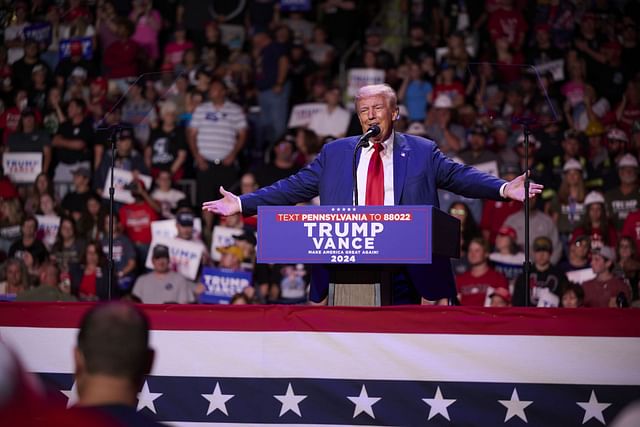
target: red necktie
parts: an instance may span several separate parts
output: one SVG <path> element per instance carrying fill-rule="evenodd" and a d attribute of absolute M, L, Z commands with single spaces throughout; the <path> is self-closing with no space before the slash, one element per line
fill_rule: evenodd
<path fill-rule="evenodd" d="M 380 153 L 385 147 L 380 143 L 375 143 L 373 146 L 374 150 L 369 163 L 367 176 L 366 197 L 365 201 L 366 205 L 384 205 L 384 173 L 382 161 Z"/>

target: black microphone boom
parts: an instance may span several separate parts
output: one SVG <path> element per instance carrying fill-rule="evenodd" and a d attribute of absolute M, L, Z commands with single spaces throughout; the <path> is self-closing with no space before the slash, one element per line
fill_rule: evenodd
<path fill-rule="evenodd" d="M 353 158 L 352 174 L 353 178 L 353 185 L 354 205 L 358 205 L 358 196 L 357 173 L 357 165 L 356 163 L 357 153 L 360 148 L 364 148 L 368 147 L 370 138 L 379 135 L 381 131 L 380 127 L 377 125 L 372 125 L 359 139 L 354 151 Z"/>
<path fill-rule="evenodd" d="M 381 130 L 379 126 L 377 125 L 373 125 L 360 137 L 358 146 L 361 146 L 357 148 L 363 147 L 367 147 L 368 146 L 368 142 L 371 137 L 374 137 L 380 134 Z"/>

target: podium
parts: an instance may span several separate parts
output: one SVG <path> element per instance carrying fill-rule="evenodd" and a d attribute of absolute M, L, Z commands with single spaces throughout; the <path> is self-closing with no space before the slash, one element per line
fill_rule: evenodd
<path fill-rule="evenodd" d="M 435 207 L 429 206 L 262 206 L 258 208 L 257 263 L 282 263 L 325 264 L 328 269 L 329 305 L 354 306 L 378 306 L 393 304 L 393 282 L 395 274 L 406 264 L 430 264 L 434 256 L 453 258 L 459 257 L 460 225 L 458 220 Z"/>

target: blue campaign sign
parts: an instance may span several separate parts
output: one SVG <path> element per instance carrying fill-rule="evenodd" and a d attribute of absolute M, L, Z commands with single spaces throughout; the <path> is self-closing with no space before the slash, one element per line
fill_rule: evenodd
<path fill-rule="evenodd" d="M 311 0 L 280 0 L 280 10 L 283 11 L 289 12 L 293 11 L 298 12 L 306 12 L 311 10 Z"/>
<path fill-rule="evenodd" d="M 40 22 L 28 26 L 24 29 L 24 33 L 25 39 L 34 40 L 39 43 L 42 43 L 48 46 L 51 42 L 52 38 L 52 27 L 50 23 L 44 22 Z"/>
<path fill-rule="evenodd" d="M 349 263 L 354 264 L 431 263 L 432 206 L 274 206 L 260 206 L 258 210 L 258 231 L 257 262 L 262 263 Z"/>
<path fill-rule="evenodd" d="M 206 290 L 200 297 L 200 303 L 211 304 L 228 304 L 232 296 L 241 292 L 246 287 L 251 286 L 252 280 L 252 273 L 244 271 L 235 271 L 208 267 L 203 269 L 201 283 L 205 286 Z"/>
<path fill-rule="evenodd" d="M 71 44 L 75 42 L 80 42 L 82 49 L 82 55 L 84 59 L 91 60 L 93 53 L 93 41 L 91 37 L 81 37 L 83 38 L 64 39 L 59 41 L 59 54 L 60 60 L 71 56 Z"/>

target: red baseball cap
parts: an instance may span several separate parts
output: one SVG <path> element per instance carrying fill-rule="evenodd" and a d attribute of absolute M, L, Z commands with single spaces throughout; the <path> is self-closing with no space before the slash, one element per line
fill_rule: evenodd
<path fill-rule="evenodd" d="M 501 235 L 509 236 L 511 239 L 516 240 L 517 238 L 517 234 L 515 229 L 511 227 L 507 226 L 503 226 L 498 230 L 498 234 Z"/>
<path fill-rule="evenodd" d="M 75 40 L 70 43 L 70 52 L 71 56 L 81 56 L 83 51 L 82 44 L 80 41 Z"/>

